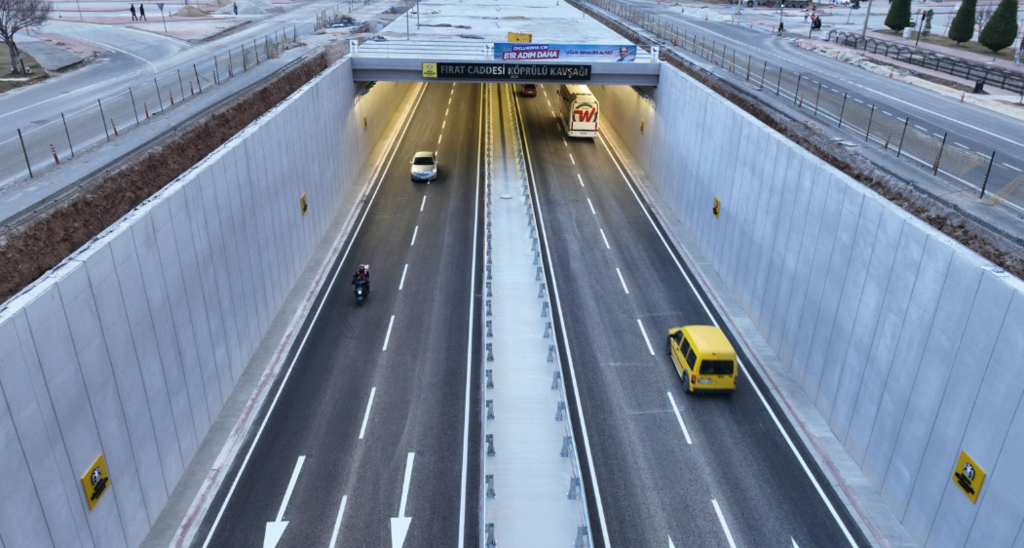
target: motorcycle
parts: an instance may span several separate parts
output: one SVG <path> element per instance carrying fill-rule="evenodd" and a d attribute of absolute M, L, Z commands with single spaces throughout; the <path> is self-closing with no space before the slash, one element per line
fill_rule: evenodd
<path fill-rule="evenodd" d="M 354 293 L 356 297 L 358 305 L 361 306 L 364 304 L 366 297 L 368 293 L 368 281 L 364 279 L 362 280 L 357 280 L 355 283 L 355 288 Z"/>

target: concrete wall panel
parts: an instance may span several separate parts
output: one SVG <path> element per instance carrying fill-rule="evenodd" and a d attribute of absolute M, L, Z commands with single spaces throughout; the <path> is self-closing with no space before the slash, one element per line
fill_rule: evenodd
<path fill-rule="evenodd" d="M 998 272 L 993 266 L 785 139 L 672 67 L 663 66 L 661 81 L 651 101 L 642 100 L 629 88 L 597 87 L 606 122 L 615 128 L 664 201 L 664 210 L 675 218 L 715 268 L 741 305 L 898 518 L 921 546 L 1023 546 L 1024 496 L 1018 487 L 1024 479 L 1024 413 L 1018 413 L 1024 390 L 1024 368 L 1018 367 L 1024 350 L 1024 283 Z M 990 474 L 978 503 L 972 505 L 949 479 L 960 449 L 968 451 Z M 722 219 L 707 215 L 713 196 L 724 198 Z M 651 137 L 632 131 L 635 116 L 645 118 Z"/>
<path fill-rule="evenodd" d="M 146 536 L 312 252 L 337 214 L 352 212 L 367 184 L 355 177 L 411 85 L 383 83 L 357 101 L 348 60 L 332 68 L 242 132 L 58 267 L 0 308 L 0 467 L 8 473 L 7 497 L 0 499 L 0 547 L 136 547 Z M 78 479 L 102 452 L 111 474 L 111 488 L 93 509 L 89 511 Z M 298 196 L 304 191 L 310 195 L 310 212 L 301 217 Z M 365 130 L 361 124 L 364 112 L 374 122 Z M 345 120 L 341 126 L 324 120 Z"/>

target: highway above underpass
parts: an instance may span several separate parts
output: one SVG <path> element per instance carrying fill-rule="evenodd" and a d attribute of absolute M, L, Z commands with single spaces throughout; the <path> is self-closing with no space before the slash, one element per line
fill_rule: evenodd
<path fill-rule="evenodd" d="M 544 85 L 536 97 L 519 97 L 521 121 L 556 308 L 554 315 L 567 379 L 575 379 L 578 400 L 570 409 L 586 418 L 588 444 L 580 446 L 581 458 L 591 464 L 591 493 L 599 493 L 600 501 L 590 500 L 595 541 L 604 546 L 684 546 L 831 547 L 868 545 L 830 489 L 813 474 L 747 370 L 741 369 L 738 389 L 733 396 L 696 396 L 685 393 L 666 351 L 667 330 L 684 325 L 718 322 L 690 280 L 689 270 L 668 243 L 603 139 L 566 139 L 557 115 L 556 86 Z"/>
<path fill-rule="evenodd" d="M 392 545 L 392 535 L 407 528 L 406 546 L 473 546 L 477 544 L 479 481 L 479 394 L 469 386 L 479 386 L 479 306 L 471 307 L 479 295 L 478 248 L 481 140 L 481 85 L 435 84 L 424 88 L 380 178 L 373 183 L 355 231 L 335 266 L 336 279 L 331 282 L 290 361 L 290 366 L 257 424 L 195 538 L 194 546 L 249 546 L 316 547 Z M 409 162 L 415 151 L 437 150 L 441 172 L 431 184 L 410 182 Z M 351 278 L 359 263 L 370 263 L 372 290 L 364 306 L 358 307 L 352 293 Z"/>

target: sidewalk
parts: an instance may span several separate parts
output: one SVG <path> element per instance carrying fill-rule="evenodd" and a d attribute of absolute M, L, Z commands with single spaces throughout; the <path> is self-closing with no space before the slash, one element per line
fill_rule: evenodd
<path fill-rule="evenodd" d="M 1011 60 L 999 59 L 991 56 L 933 44 L 922 41 L 915 44 L 913 39 L 905 39 L 891 35 L 882 33 L 869 29 L 866 34 L 869 37 L 944 55 L 948 57 L 958 58 L 971 63 L 982 65 L 989 65 L 997 68 L 1024 73 L 1024 63 L 1015 66 Z"/>
<path fill-rule="evenodd" d="M 18 44 L 21 50 L 30 55 L 48 72 L 54 72 L 63 70 L 84 63 L 83 58 L 63 48 L 34 37 L 19 37 Z"/>

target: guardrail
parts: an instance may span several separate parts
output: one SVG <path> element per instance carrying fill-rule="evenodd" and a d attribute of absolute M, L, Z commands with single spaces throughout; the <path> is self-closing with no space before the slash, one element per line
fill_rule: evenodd
<path fill-rule="evenodd" d="M 966 79 L 998 87 L 1006 90 L 1024 94 L 1024 73 L 1000 69 L 975 63 L 933 52 L 870 37 L 865 38 L 855 33 L 849 33 L 832 30 L 829 34 L 829 40 L 844 46 L 883 56 Z"/>
<path fill-rule="evenodd" d="M 79 155 L 87 148 L 97 143 L 112 141 L 156 116 L 190 101 L 196 96 L 269 59 L 277 57 L 296 41 L 297 30 L 294 25 L 290 37 L 286 28 L 243 43 L 190 66 L 162 73 L 154 77 L 151 83 L 130 87 L 111 96 L 97 97 L 94 105 L 69 113 L 61 112 L 57 118 L 32 130 L 15 128 L 1 137 L 8 139 L 0 143 L 0 187 L 13 181 L 26 178 L 35 178 L 47 169 Z"/>
<path fill-rule="evenodd" d="M 359 44 L 353 44 L 352 55 L 356 57 L 381 58 L 408 58 L 438 60 L 474 60 L 496 62 L 503 62 L 494 58 L 493 42 L 473 41 L 420 41 L 388 40 L 376 41 L 370 40 Z M 650 52 L 638 49 L 636 62 L 650 62 L 652 58 Z M 556 63 L 564 60 L 544 60 L 532 61 L 538 63 Z"/>
<path fill-rule="evenodd" d="M 960 143 L 957 134 L 944 130 L 938 133 L 916 126 L 914 119 L 890 114 L 887 109 L 898 110 L 881 102 L 868 102 L 853 97 L 833 82 L 827 84 L 811 76 L 774 66 L 763 58 L 756 58 L 751 54 L 741 55 L 726 43 L 682 30 L 670 23 L 613 0 L 580 0 L 630 22 L 675 47 L 675 51 L 696 57 L 724 68 L 751 88 L 791 100 L 793 108 L 808 113 L 822 123 L 834 125 L 862 143 L 873 145 L 898 158 L 906 158 L 923 166 L 936 176 L 940 174 L 968 186 L 985 199 L 988 186 L 997 186 L 998 190 L 989 194 L 986 204 L 1003 202 L 1020 211 L 1024 210 L 1024 171 L 1005 162 L 1014 158 L 996 158 L 996 151 L 981 152 Z M 667 48 L 667 54 L 676 54 Z"/>

